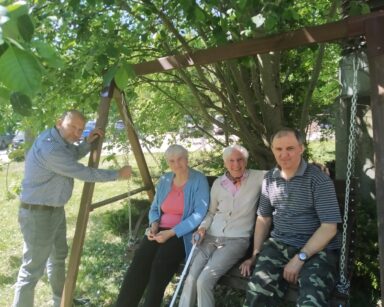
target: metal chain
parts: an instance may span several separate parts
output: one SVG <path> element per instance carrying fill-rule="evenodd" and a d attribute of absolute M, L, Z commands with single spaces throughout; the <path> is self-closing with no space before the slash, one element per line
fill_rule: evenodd
<path fill-rule="evenodd" d="M 339 275 L 339 282 L 337 288 L 340 293 L 349 294 L 350 282 L 347 278 L 345 273 L 346 267 L 346 255 L 347 233 L 349 206 L 350 191 L 351 189 L 351 179 L 353 175 L 354 169 L 354 165 L 356 149 L 356 120 L 357 100 L 358 96 L 357 85 L 357 79 L 359 67 L 358 56 L 356 52 L 353 58 L 353 78 L 352 89 L 353 91 L 351 101 L 350 123 L 349 128 L 349 137 L 348 152 L 347 163 L 346 182 L 345 195 L 344 210 L 343 223 L 342 244 L 340 254 Z"/>
<path fill-rule="evenodd" d="M 128 177 L 127 182 L 127 190 L 128 196 L 126 200 L 126 202 L 128 209 L 128 221 L 129 225 L 128 234 L 128 248 L 129 248 L 133 247 L 136 243 L 136 238 L 133 237 L 132 226 L 132 205 L 130 197 L 131 187 L 131 181 Z M 129 147 L 127 142 L 123 147 L 124 151 L 123 157 L 124 163 L 124 165 L 129 165 Z"/>
<path fill-rule="evenodd" d="M 132 226 L 132 211 L 131 194 L 130 196 L 131 190 L 131 181 L 129 177 L 127 180 L 127 191 L 128 195 L 126 201 L 126 202 L 128 209 L 128 221 L 129 225 L 128 234 L 128 247 L 129 249 L 134 247 L 137 242 L 137 237 L 136 239 L 133 235 Z M 127 141 L 123 146 L 123 155 L 124 165 L 130 165 L 129 160 L 129 145 Z M 123 116 L 125 117 L 125 121 L 123 122 L 127 122 L 127 120 L 132 124 L 129 119 L 129 117 L 126 108 L 124 107 L 126 103 L 124 94 L 125 93 L 121 92 L 122 106 Z"/>

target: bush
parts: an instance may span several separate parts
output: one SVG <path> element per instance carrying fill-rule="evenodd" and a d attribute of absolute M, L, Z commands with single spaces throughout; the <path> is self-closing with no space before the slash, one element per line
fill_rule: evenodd
<path fill-rule="evenodd" d="M 118 210 L 109 211 L 103 216 L 103 220 L 106 228 L 116 235 L 124 235 L 128 234 L 130 226 L 129 215 L 131 215 L 131 229 L 133 230 L 142 212 L 147 212 L 151 203 L 147 200 L 141 199 L 132 199 L 129 201 L 125 201 L 124 207 Z M 147 223 L 147 216 L 144 217 L 143 223 Z"/>
<path fill-rule="evenodd" d="M 20 162 L 24 161 L 25 159 L 25 152 L 24 148 L 20 147 L 20 148 L 15 149 L 11 151 L 8 155 L 8 158 L 13 161 Z"/>
<path fill-rule="evenodd" d="M 357 207 L 357 225 L 356 234 L 357 234 L 355 250 L 355 266 L 352 281 L 351 302 L 351 306 L 375 306 L 380 297 L 380 272 L 378 254 L 379 256 L 378 243 L 378 236 L 376 206 L 374 202 L 370 203 L 359 203 Z"/>

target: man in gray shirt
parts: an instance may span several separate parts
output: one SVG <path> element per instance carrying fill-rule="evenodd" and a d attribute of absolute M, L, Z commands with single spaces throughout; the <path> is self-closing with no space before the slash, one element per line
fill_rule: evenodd
<path fill-rule="evenodd" d="M 19 222 L 24 241 L 22 264 L 20 268 L 18 278 L 15 286 L 14 307 L 32 307 L 34 299 L 34 290 L 46 267 L 53 294 L 54 307 L 59 307 L 65 279 L 65 261 L 68 251 L 66 236 L 66 220 L 64 206 L 72 196 L 74 178 L 88 182 L 103 182 L 129 178 L 131 174 L 131 166 L 125 166 L 118 170 L 104 170 L 87 167 L 77 161 L 83 157 L 90 151 L 90 144 L 103 134 L 103 130 L 96 129 L 90 133 L 89 137 L 78 145 L 73 144 L 79 141 L 85 126 L 85 118 L 78 110 L 71 110 L 64 113 L 57 121 L 55 127 L 48 129 L 39 135 L 28 152 L 25 163 L 25 175 L 22 184 L 22 191 L 20 197 L 21 203 L 19 213 Z"/>
<path fill-rule="evenodd" d="M 260 198 L 255 229 L 253 255 L 240 266 L 243 275 L 250 275 L 250 266 L 256 262 L 256 266 L 252 276 L 252 282 L 248 284 L 247 299 L 244 306 L 250 307 L 279 306 L 287 289 L 288 283 L 297 284 L 299 289 L 296 306 L 328 306 L 328 299 L 334 286 L 337 270 L 338 250 L 340 246 L 340 237 L 337 231 L 337 223 L 341 222 L 340 211 L 333 183 L 330 178 L 317 167 L 306 163 L 302 157 L 304 149 L 303 141 L 298 131 L 288 128 L 283 128 L 275 134 L 272 140 L 272 150 L 278 166 L 267 173 L 264 179 Z"/>

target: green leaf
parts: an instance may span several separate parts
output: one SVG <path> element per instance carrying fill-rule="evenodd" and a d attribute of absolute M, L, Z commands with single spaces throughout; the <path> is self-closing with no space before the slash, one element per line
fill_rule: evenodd
<path fill-rule="evenodd" d="M 14 111 L 19 114 L 23 116 L 30 116 L 32 113 L 32 103 L 30 98 L 26 95 L 20 92 L 13 92 L 10 97 L 10 101 Z"/>
<path fill-rule="evenodd" d="M 197 6 L 196 6 L 194 10 L 194 16 L 196 21 L 199 22 L 205 22 L 206 19 L 203 11 Z"/>
<path fill-rule="evenodd" d="M 115 75 L 115 81 L 118 88 L 123 89 L 128 85 L 128 81 L 131 79 L 133 79 L 136 75 L 133 69 L 132 65 L 128 64 L 129 63 L 125 63 L 120 66 Z"/>
<path fill-rule="evenodd" d="M 266 18 L 265 23 L 265 28 L 267 32 L 270 32 L 276 29 L 278 24 L 278 18 L 275 14 L 271 14 Z"/>
<path fill-rule="evenodd" d="M 104 67 L 106 67 L 108 63 L 108 58 L 105 54 L 101 54 L 97 56 L 96 60 L 99 66 Z"/>
<path fill-rule="evenodd" d="M 8 104 L 9 102 L 10 96 L 10 92 L 7 88 L 1 87 L 0 88 L 0 104 Z"/>
<path fill-rule="evenodd" d="M 246 8 L 247 6 L 247 0 L 238 0 L 238 4 L 239 6 L 242 10 Z"/>
<path fill-rule="evenodd" d="M 73 9 L 77 9 L 78 8 L 80 4 L 80 0 L 70 0 L 69 2 L 69 6 Z"/>
<path fill-rule="evenodd" d="M 17 22 L 18 30 L 24 41 L 29 42 L 31 41 L 34 31 L 34 26 L 30 17 L 31 16 L 25 15 L 21 15 L 23 16 L 18 17 Z"/>
<path fill-rule="evenodd" d="M 361 10 L 362 14 L 367 14 L 371 12 L 370 6 L 368 4 L 364 3 L 362 3 L 361 6 Z"/>
<path fill-rule="evenodd" d="M 31 29 L 25 28 L 29 22 L 31 25 L 32 23 L 28 14 L 28 7 L 21 2 L 17 2 L 13 4 L 6 7 L 8 14 L 9 20 L 2 26 L 3 30 L 3 38 L 11 38 L 15 40 L 19 40 L 22 39 L 29 42 L 28 38 L 31 37 Z M 32 34 L 33 32 L 33 25 L 32 26 Z"/>
<path fill-rule="evenodd" d="M 215 26 L 213 30 L 213 36 L 217 44 L 219 45 L 227 42 L 227 38 L 225 33 L 223 31 L 219 26 Z"/>
<path fill-rule="evenodd" d="M 44 42 L 40 41 L 34 41 L 32 44 L 36 49 L 39 56 L 45 60 L 49 66 L 56 68 L 60 68 L 64 67 L 64 62 L 59 56 L 55 49 L 51 46 Z"/>
<path fill-rule="evenodd" d="M 109 86 L 113 79 L 115 75 L 118 68 L 117 64 L 115 64 L 109 69 L 108 70 L 103 76 L 103 85 L 105 86 Z"/>
<path fill-rule="evenodd" d="M 13 38 L 14 40 L 18 40 L 22 37 L 21 36 L 19 32 L 17 23 L 16 19 L 11 19 L 2 25 L 3 37 L 4 38 Z"/>
<path fill-rule="evenodd" d="M 350 5 L 349 14 L 351 16 L 356 16 L 369 13 L 370 12 L 370 8 L 369 5 L 361 3 L 362 2 L 356 1 L 351 1 Z"/>
<path fill-rule="evenodd" d="M 13 91 L 19 91 L 27 94 L 33 96 L 36 92 L 40 90 L 41 86 L 42 72 L 39 64 L 33 55 L 25 51 L 16 48 L 11 45 L 0 58 L 0 82 Z"/>
<path fill-rule="evenodd" d="M 11 18 L 16 17 L 22 16 L 23 15 L 28 14 L 28 7 L 24 2 L 20 1 L 16 1 L 16 2 L 6 7 L 8 11 Z"/>
<path fill-rule="evenodd" d="M 112 46 L 108 46 L 107 50 L 106 51 L 107 55 L 110 57 L 114 58 L 118 58 L 120 54 L 119 50 L 116 47 Z"/>
<path fill-rule="evenodd" d="M 8 45 L 7 44 L 4 44 L 0 45 L 0 58 L 2 54 L 8 49 Z M 0 27 L 0 31 L 1 33 L 1 29 Z"/>
<path fill-rule="evenodd" d="M 190 12 L 193 7 L 193 2 L 189 0 L 178 0 L 179 4 L 186 13 L 189 11 Z"/>

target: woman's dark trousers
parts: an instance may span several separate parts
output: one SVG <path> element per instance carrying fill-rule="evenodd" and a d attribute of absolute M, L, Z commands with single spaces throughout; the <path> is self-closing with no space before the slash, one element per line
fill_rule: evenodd
<path fill-rule="evenodd" d="M 137 307 L 145 291 L 143 307 L 156 307 L 161 305 L 165 289 L 175 273 L 179 270 L 180 264 L 185 257 L 183 238 L 178 238 L 174 236 L 164 243 L 160 244 L 155 241 L 151 241 L 145 236 L 137 250 L 126 274 L 115 306 L 118 307 Z"/>

